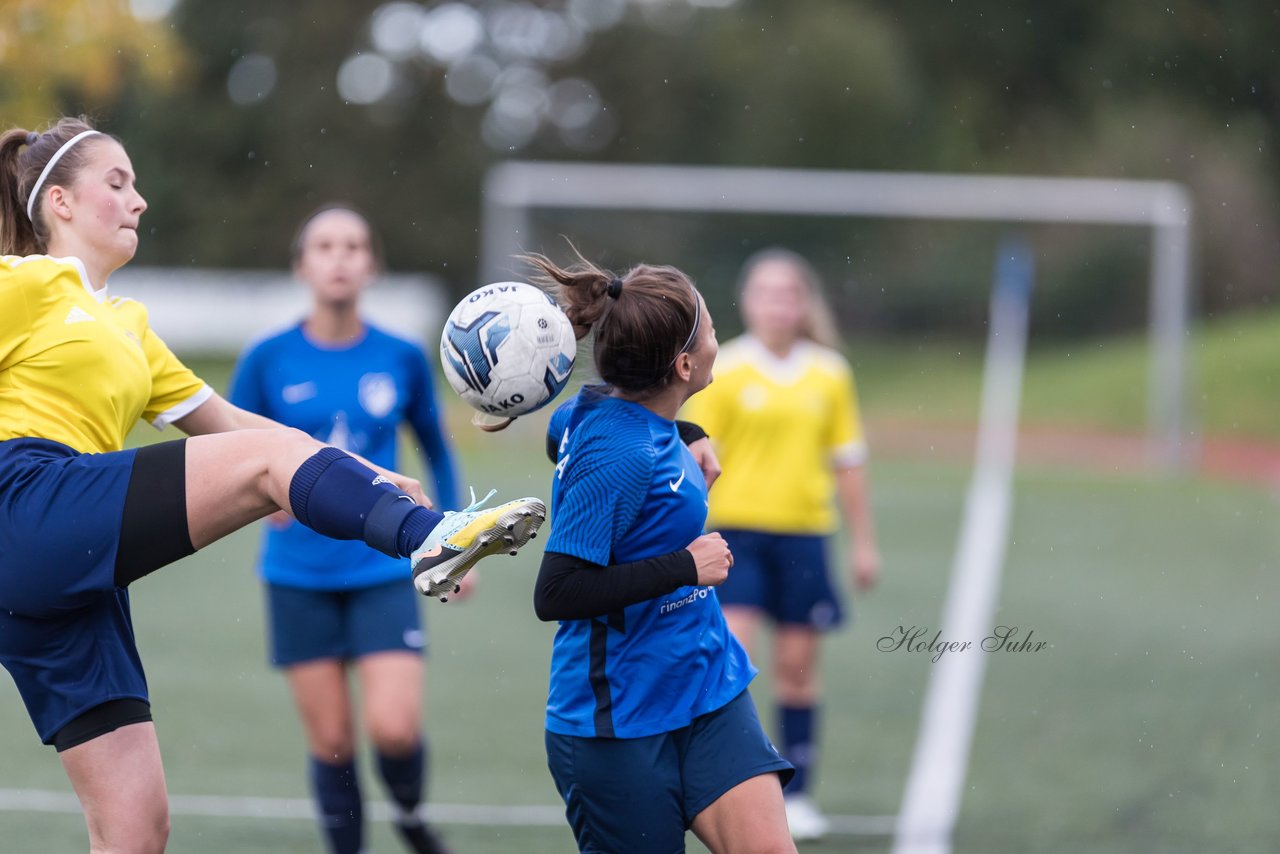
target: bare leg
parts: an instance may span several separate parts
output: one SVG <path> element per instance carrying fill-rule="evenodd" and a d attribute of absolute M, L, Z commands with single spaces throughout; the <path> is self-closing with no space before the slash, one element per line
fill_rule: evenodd
<path fill-rule="evenodd" d="M 821 691 L 818 669 L 819 633 L 806 626 L 789 625 L 779 627 L 775 637 L 775 697 L 779 705 L 783 753 L 796 767 L 796 778 L 787 792 L 788 819 L 793 837 L 802 840 L 820 839 L 828 831 L 828 822 L 808 796 L 819 751 L 819 729 L 816 714 Z"/>
<path fill-rule="evenodd" d="M 187 441 L 186 450 L 187 509 L 189 531 L 193 546 L 199 549 L 236 530 L 279 509 L 292 513 L 289 498 L 289 488 L 294 474 L 302 463 L 322 448 L 322 444 L 301 431 L 289 428 L 241 430 L 190 437 Z"/>
<path fill-rule="evenodd" d="M 355 752 L 354 729 L 345 669 L 342 662 L 336 659 L 321 659 L 290 666 L 287 670 L 287 676 L 303 726 L 309 751 L 315 757 L 329 764 L 341 764 L 351 760 Z"/>
<path fill-rule="evenodd" d="M 818 670 L 819 633 L 808 627 L 792 625 L 778 626 L 775 638 L 775 698 L 781 705 L 797 707 L 814 705 L 820 696 L 820 682 Z"/>
<path fill-rule="evenodd" d="M 715 854 L 794 854 L 796 849 L 789 833 L 780 781 L 775 773 L 767 773 L 746 780 L 724 794 L 695 817 L 691 828 L 697 837 Z"/>
<path fill-rule="evenodd" d="M 376 749 L 379 774 L 394 806 L 393 825 L 409 850 L 444 854 L 449 850 L 424 819 L 420 807 L 426 791 L 427 754 L 421 727 L 421 700 L 425 668 L 421 654 L 396 649 L 364 656 L 357 662 L 364 697 L 363 716 L 365 726 Z"/>
<path fill-rule="evenodd" d="M 357 664 L 363 695 L 363 720 L 371 741 L 381 753 L 394 757 L 403 756 L 413 751 L 421 741 L 421 700 L 425 669 L 421 657 L 415 653 L 404 651 L 389 651 L 360 657 Z"/>
<path fill-rule="evenodd" d="M 154 726 L 150 721 L 124 726 L 60 753 L 59 757 L 82 806 L 90 838 L 90 851 L 94 854 L 147 854 L 164 851 L 169 834 L 169 813 L 164 773 Z"/>
<path fill-rule="evenodd" d="M 754 660 L 753 649 L 754 640 L 758 633 L 762 617 L 761 611 L 756 608 L 737 605 L 723 606 L 723 612 L 730 631 L 746 650 L 749 656 Z"/>

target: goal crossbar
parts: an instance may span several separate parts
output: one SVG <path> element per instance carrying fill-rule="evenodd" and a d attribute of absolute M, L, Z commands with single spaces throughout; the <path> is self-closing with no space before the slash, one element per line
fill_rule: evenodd
<path fill-rule="evenodd" d="M 1151 231 L 1149 314 L 1151 345 L 1148 373 L 1148 436 L 1152 461 L 1173 469 L 1189 465 L 1194 449 L 1188 435 L 1186 346 L 1190 306 L 1192 204 L 1185 187 L 1169 181 L 699 166 L 506 161 L 491 168 L 484 183 L 481 268 L 487 282 L 510 276 L 510 263 L 529 237 L 532 212 L 539 209 L 615 210 L 870 217 L 1148 227 Z"/>

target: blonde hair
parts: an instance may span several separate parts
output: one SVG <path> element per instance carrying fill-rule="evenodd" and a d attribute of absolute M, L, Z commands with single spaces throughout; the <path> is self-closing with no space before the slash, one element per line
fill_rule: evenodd
<path fill-rule="evenodd" d="M 807 316 L 800 330 L 801 336 L 818 344 L 834 349 L 839 349 L 842 343 L 838 332 L 833 313 L 825 297 L 821 279 L 816 270 L 805 257 L 791 250 L 780 247 L 770 247 L 756 252 L 746 260 L 739 277 L 737 291 L 740 299 L 757 268 L 766 263 L 781 263 L 792 269 L 805 285 L 809 298 Z"/>

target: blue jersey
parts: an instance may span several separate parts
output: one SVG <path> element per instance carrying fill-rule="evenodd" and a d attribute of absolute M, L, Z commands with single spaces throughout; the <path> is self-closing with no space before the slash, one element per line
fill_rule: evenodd
<path fill-rule="evenodd" d="M 443 434 L 425 353 L 417 346 L 366 324 L 364 336 L 355 344 L 331 347 L 310 342 L 300 324 L 257 343 L 243 355 L 232 382 L 231 401 L 241 407 L 305 431 L 322 442 L 355 453 L 383 467 L 397 471 L 397 438 L 399 424 L 411 424 L 434 475 L 437 506 L 458 507 L 454 461 Z M 330 590 L 370 586 L 406 576 L 406 565 L 359 542 L 328 539 L 291 520 L 283 530 L 268 524 L 259 569 L 266 581 L 285 586 Z"/>
<path fill-rule="evenodd" d="M 572 736 L 634 738 L 669 732 L 727 704 L 745 689 L 756 672 L 743 648 L 729 632 L 713 588 L 690 586 L 603 617 L 561 622 L 554 641 L 546 722 L 549 732 Z M 602 565 L 629 562 L 671 553 L 685 548 L 701 534 L 706 516 L 707 485 L 696 462 L 680 438 L 675 424 L 643 407 L 588 388 L 560 407 L 550 420 L 549 434 L 558 444 L 558 461 L 552 487 L 551 533 L 546 549 Z"/>

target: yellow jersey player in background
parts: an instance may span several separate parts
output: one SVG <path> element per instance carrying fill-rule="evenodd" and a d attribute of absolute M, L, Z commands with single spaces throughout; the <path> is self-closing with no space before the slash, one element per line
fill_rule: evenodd
<path fill-rule="evenodd" d="M 55 747 L 82 805 L 93 851 L 163 852 L 169 832 L 167 792 L 143 669 L 134 642 L 127 587 L 139 578 L 277 510 L 285 510 L 307 526 L 334 539 L 360 540 L 393 556 L 412 557 L 412 571 L 456 579 L 500 540 L 513 549 L 529 539 L 546 513 L 541 501 L 526 499 L 488 510 L 444 515 L 429 510 L 419 484 L 228 403 L 194 376 L 151 330 L 140 304 L 108 295 L 108 279 L 136 253 L 139 221 L 147 206 L 136 186 L 132 164 L 121 142 L 78 119 L 63 119 L 42 134 L 14 128 L 0 135 L 0 662 L 13 678 L 41 740 Z M 124 450 L 125 435 L 140 417 L 160 428 L 171 423 L 193 438 Z M 5 849 L 38 849 L 36 841 L 5 839 Z"/>
<path fill-rule="evenodd" d="M 752 256 L 741 275 L 740 301 L 746 333 L 722 346 L 715 370 L 715 381 L 687 405 L 683 416 L 700 425 L 710 436 L 724 471 L 709 495 L 708 528 L 722 533 L 735 556 L 734 570 L 716 591 L 732 631 L 749 651 L 765 617 L 775 623 L 773 675 L 782 753 L 797 768 L 786 790 L 788 821 L 795 839 L 809 840 L 823 837 L 829 824 L 809 794 L 818 741 L 818 713 L 821 693 L 818 670 L 819 636 L 843 622 L 843 606 L 826 564 L 831 537 L 843 523 L 852 536 L 849 563 L 854 587 L 866 591 L 877 581 L 880 570 L 864 465 L 867 455 L 851 368 L 836 348 L 837 342 L 814 270 L 805 259 L 787 250 L 769 249 Z"/>

